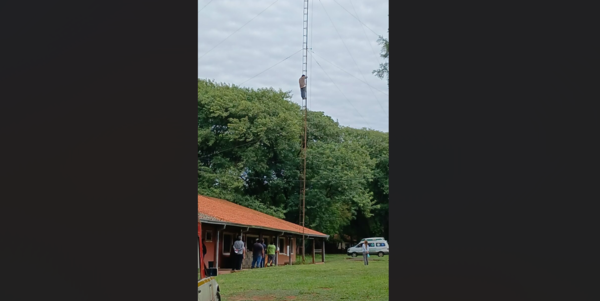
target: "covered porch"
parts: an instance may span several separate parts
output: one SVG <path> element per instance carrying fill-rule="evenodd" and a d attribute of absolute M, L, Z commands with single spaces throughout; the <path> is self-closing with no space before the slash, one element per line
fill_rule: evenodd
<path fill-rule="evenodd" d="M 287 265 L 292 265 L 301 254 L 301 249 L 302 235 L 288 232 L 262 228 L 211 221 L 205 221 L 201 220 L 203 232 L 203 237 L 207 250 L 205 258 L 208 268 L 217 267 L 218 274 L 230 272 L 233 266 L 233 243 L 241 236 L 245 246 L 246 252 L 245 258 L 242 262 L 242 269 L 247 269 L 251 268 L 253 253 L 253 245 L 257 239 L 262 239 L 266 245 L 273 243 L 278 249 L 273 262 L 276 266 Z M 317 263 L 316 256 L 320 251 L 324 249 L 326 237 L 318 237 L 309 235 L 305 235 L 305 239 L 312 247 L 310 252 L 305 254 L 305 262 L 310 263 Z M 319 263 L 325 263 L 325 256 L 320 256 Z"/>

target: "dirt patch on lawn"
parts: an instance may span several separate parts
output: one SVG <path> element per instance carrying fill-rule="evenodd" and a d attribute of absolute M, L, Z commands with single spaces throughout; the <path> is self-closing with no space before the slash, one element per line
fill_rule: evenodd
<path fill-rule="evenodd" d="M 239 296 L 233 296 L 228 300 L 237 301 L 261 301 L 276 300 L 276 297 L 274 296 L 256 296 L 252 297 L 242 296 L 237 295 Z"/>
<path fill-rule="evenodd" d="M 297 298 L 296 296 L 286 296 L 286 299 L 289 300 L 293 300 Z"/>
<path fill-rule="evenodd" d="M 363 261 L 363 258 L 361 257 L 359 258 L 346 258 L 346 260 L 359 261 Z M 378 258 L 369 258 L 369 261 L 382 261 L 382 259 Z"/>

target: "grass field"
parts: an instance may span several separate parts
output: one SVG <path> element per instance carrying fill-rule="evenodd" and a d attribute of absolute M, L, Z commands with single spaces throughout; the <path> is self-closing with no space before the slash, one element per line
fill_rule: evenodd
<path fill-rule="evenodd" d="M 219 284 L 223 301 L 264 300 L 368 300 L 388 300 L 388 292 L 389 256 L 381 257 L 371 256 L 368 267 L 363 265 L 362 257 L 352 258 L 342 254 L 326 255 L 326 264 L 304 264 L 247 270 L 236 273 L 219 275 L 216 279 Z M 319 253 L 315 261 L 320 262 L 321 258 Z M 311 261 L 310 257 L 306 257 L 307 263 Z"/>

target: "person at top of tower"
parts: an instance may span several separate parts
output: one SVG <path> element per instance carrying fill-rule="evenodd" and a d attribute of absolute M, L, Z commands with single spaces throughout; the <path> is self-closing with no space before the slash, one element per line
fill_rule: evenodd
<path fill-rule="evenodd" d="M 301 91 L 301 96 L 304 101 L 306 98 L 306 88 L 307 84 L 306 80 L 308 77 L 304 75 L 303 74 L 299 80 L 299 83 Z"/>

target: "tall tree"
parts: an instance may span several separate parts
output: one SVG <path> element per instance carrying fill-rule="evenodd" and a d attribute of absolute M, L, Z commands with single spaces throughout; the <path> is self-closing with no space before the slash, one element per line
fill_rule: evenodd
<path fill-rule="evenodd" d="M 371 192 L 373 201 L 368 215 L 360 209 L 356 216 L 348 226 L 344 228 L 344 234 L 354 236 L 358 239 L 368 236 L 382 236 L 389 237 L 388 217 L 389 191 L 389 134 L 367 129 L 358 129 L 343 127 L 343 140 L 346 142 L 358 143 L 367 151 L 368 155 L 374 162 L 372 167 L 369 172 L 371 172 L 371 180 L 366 184 L 366 188 Z"/>
<path fill-rule="evenodd" d="M 375 161 L 370 158 L 368 151 L 362 144 L 344 140 L 340 125 L 322 112 L 309 112 L 308 117 L 309 130 L 308 135 L 307 176 L 306 203 L 306 211 L 305 224 L 309 227 L 330 234 L 341 233 L 346 226 L 355 218 L 358 212 L 369 215 L 371 210 L 372 202 L 372 194 L 367 187 L 372 178 L 372 171 Z M 289 210 L 286 216 L 289 220 L 298 222 L 299 211 L 291 209 L 299 208 L 300 197 L 292 196 L 289 201 Z"/>
<path fill-rule="evenodd" d="M 299 159 L 295 154 L 300 148 L 296 141 L 301 132 L 301 122 L 300 107 L 289 100 L 290 93 L 268 89 L 253 90 L 202 80 L 198 80 L 198 193 L 223 198 L 278 217 L 283 217 L 287 198 L 292 192 L 290 187 L 281 183 L 288 181 L 296 181 L 299 176 L 297 169 Z M 269 189 L 273 186 L 280 189 Z"/>
<path fill-rule="evenodd" d="M 303 131 L 303 118 L 301 108 L 290 100 L 290 93 L 271 89 L 249 89 L 206 80 L 198 80 L 198 193 L 228 200 L 253 209 L 297 223 L 300 215 L 301 144 Z M 387 179 L 388 135 L 379 131 L 343 127 L 322 112 L 308 111 L 308 140 L 306 210 L 306 226 L 328 234 L 378 235 L 386 232 L 387 204 Z"/>

